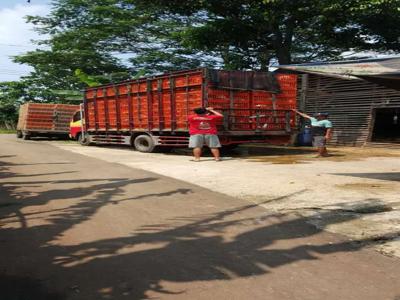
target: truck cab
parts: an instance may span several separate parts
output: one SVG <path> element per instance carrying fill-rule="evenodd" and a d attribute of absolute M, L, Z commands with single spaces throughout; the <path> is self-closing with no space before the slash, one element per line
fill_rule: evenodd
<path fill-rule="evenodd" d="M 79 140 L 82 133 L 82 124 L 81 111 L 79 110 L 77 111 L 76 111 L 72 118 L 70 122 L 70 131 L 69 136 L 70 138 L 75 140 Z"/>

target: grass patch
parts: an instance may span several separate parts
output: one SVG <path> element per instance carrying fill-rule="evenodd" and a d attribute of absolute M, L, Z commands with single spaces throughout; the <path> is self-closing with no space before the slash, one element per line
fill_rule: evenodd
<path fill-rule="evenodd" d="M 16 130 L 8 129 L 1 129 L 0 127 L 0 134 L 16 134 Z"/>

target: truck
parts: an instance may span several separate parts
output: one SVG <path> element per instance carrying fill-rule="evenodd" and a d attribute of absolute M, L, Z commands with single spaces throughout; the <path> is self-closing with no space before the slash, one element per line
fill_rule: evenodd
<path fill-rule="evenodd" d="M 240 144 L 258 142 L 277 144 L 287 144 L 296 130 L 296 118 L 292 109 L 296 108 L 297 74 L 276 74 L 269 72 L 216 70 L 205 68 L 198 69 L 178 71 L 116 83 L 87 88 L 84 93 L 84 99 L 80 112 L 75 115 L 71 127 L 71 136 L 80 141 L 81 145 L 100 144 L 130 145 L 142 152 L 152 152 L 157 149 L 170 149 L 174 147 L 187 147 L 189 138 L 188 127 L 188 117 L 196 107 L 212 107 L 224 115 L 223 121 L 218 124 L 218 134 L 223 147 L 234 147 Z"/>
<path fill-rule="evenodd" d="M 26 140 L 32 137 L 68 137 L 70 130 L 70 121 L 73 115 L 80 109 L 79 105 L 60 104 L 40 103 L 35 103 L 26 103 L 20 106 L 19 111 L 19 117 L 17 127 L 17 138 L 22 138 Z"/>

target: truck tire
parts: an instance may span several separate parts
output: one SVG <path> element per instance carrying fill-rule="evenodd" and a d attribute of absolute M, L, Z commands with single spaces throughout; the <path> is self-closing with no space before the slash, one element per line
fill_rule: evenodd
<path fill-rule="evenodd" d="M 238 148 L 239 145 L 237 144 L 232 144 L 228 145 L 223 145 L 221 148 L 221 152 L 229 153 L 233 151 L 237 148 Z"/>
<path fill-rule="evenodd" d="M 151 136 L 147 135 L 140 135 L 135 138 L 134 143 L 135 148 L 140 152 L 149 153 L 153 152 L 156 146 L 154 141 Z"/>
<path fill-rule="evenodd" d="M 23 132 L 22 135 L 22 139 L 25 140 L 30 140 L 31 138 L 31 136 L 29 132 Z"/>
<path fill-rule="evenodd" d="M 79 133 L 77 139 L 79 143 L 83 146 L 89 146 L 90 144 L 90 143 L 89 139 L 87 135 L 82 133 Z"/>
<path fill-rule="evenodd" d="M 22 138 L 23 136 L 22 132 L 21 131 L 17 131 L 16 136 L 18 138 Z"/>

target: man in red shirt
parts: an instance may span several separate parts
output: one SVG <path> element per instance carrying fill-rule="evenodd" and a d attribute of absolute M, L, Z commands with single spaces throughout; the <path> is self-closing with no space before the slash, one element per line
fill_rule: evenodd
<path fill-rule="evenodd" d="M 199 161 L 202 153 L 202 147 L 206 144 L 210 148 L 215 160 L 220 162 L 220 154 L 219 149 L 221 146 L 217 134 L 217 121 L 221 120 L 223 119 L 223 115 L 209 107 L 207 108 L 198 108 L 194 109 L 195 114 L 188 117 L 189 125 L 189 131 L 190 137 L 189 144 L 189 148 L 193 148 L 194 161 Z"/>

